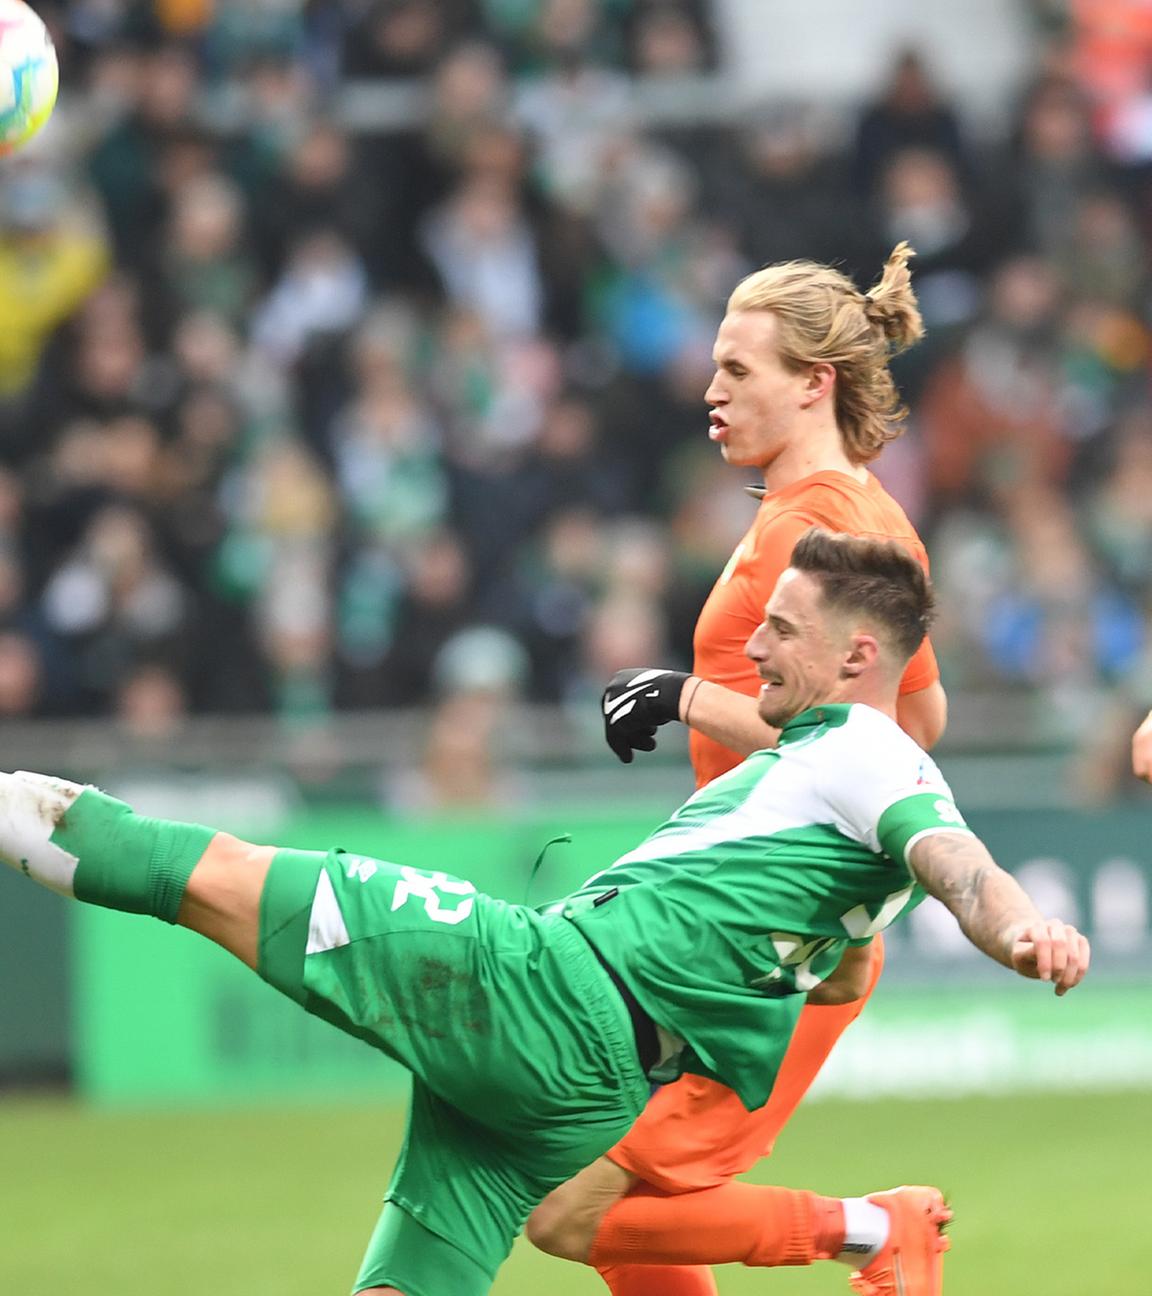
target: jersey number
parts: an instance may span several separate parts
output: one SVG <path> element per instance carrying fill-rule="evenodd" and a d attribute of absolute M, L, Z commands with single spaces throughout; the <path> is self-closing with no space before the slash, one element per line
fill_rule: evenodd
<path fill-rule="evenodd" d="M 787 972 L 791 973 L 797 990 L 807 992 L 819 984 L 823 978 L 813 973 L 812 965 L 816 958 L 836 943 L 832 938 L 814 938 L 806 941 L 801 937 L 791 933 L 773 932 L 769 936 L 780 964 L 765 976 L 758 979 L 751 984 L 757 988 L 763 988 L 781 980 Z"/>
<path fill-rule="evenodd" d="M 425 873 L 402 865 L 400 879 L 395 886 L 391 908 L 394 913 L 411 900 L 422 901 L 427 917 L 435 922 L 451 925 L 455 925 L 467 919 L 473 911 L 476 888 L 470 882 L 452 877 L 442 872 Z M 467 898 L 446 907 L 443 898 L 447 896 Z"/>

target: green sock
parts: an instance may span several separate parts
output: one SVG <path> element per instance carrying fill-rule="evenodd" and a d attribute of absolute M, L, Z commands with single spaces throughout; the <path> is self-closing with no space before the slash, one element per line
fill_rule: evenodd
<path fill-rule="evenodd" d="M 75 897 L 89 903 L 133 913 L 149 914 L 174 924 L 188 880 L 216 831 L 207 827 L 139 816 L 127 804 L 88 787 L 66 811 L 50 841 L 78 859 L 73 885 Z"/>

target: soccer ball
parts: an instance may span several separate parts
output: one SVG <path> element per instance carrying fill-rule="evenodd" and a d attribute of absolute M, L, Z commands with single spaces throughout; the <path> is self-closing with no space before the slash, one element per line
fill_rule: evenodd
<path fill-rule="evenodd" d="M 0 0 L 0 157 L 19 149 L 38 132 L 50 116 L 56 101 L 58 86 L 58 67 L 54 47 L 42 20 L 23 0 Z"/>

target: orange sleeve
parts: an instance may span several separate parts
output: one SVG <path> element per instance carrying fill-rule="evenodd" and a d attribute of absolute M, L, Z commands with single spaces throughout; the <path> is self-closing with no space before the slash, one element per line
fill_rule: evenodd
<path fill-rule="evenodd" d="M 926 636 L 917 651 L 910 660 L 900 683 L 899 694 L 905 695 L 917 692 L 937 682 L 940 678 L 940 670 L 930 637 Z M 930 562 L 923 544 L 913 530 L 912 535 L 915 540 L 913 551 L 920 561 L 927 575 L 931 576 Z"/>
<path fill-rule="evenodd" d="M 766 522 L 758 534 L 748 564 L 749 579 L 754 588 L 756 603 L 755 610 L 757 626 L 763 618 L 764 607 L 773 592 L 781 574 L 789 567 L 793 551 L 800 538 L 814 526 L 829 526 L 828 522 L 808 511 L 795 509 L 780 512 Z"/>
<path fill-rule="evenodd" d="M 748 640 L 763 618 L 764 608 L 782 572 L 788 567 L 795 542 L 818 520 L 805 511 L 783 511 L 754 524 L 713 589 L 700 614 L 695 631 L 693 673 L 748 696 L 756 696 L 760 683 L 755 667 L 743 651 Z M 689 736 L 690 755 L 699 787 L 742 762 L 742 757 L 692 729 Z"/>
<path fill-rule="evenodd" d="M 789 511 L 767 519 L 761 526 L 753 525 L 713 589 L 697 621 L 694 639 L 694 673 L 712 681 L 753 694 L 758 689 L 755 668 L 743 651 L 748 639 L 763 619 L 764 608 L 782 572 L 788 567 L 793 548 L 801 535 L 814 523 L 810 515 Z"/>
<path fill-rule="evenodd" d="M 902 696 L 919 691 L 930 686 L 939 680 L 940 674 L 936 657 L 930 639 L 926 637 L 915 654 L 909 662 L 901 681 L 899 691 Z"/>

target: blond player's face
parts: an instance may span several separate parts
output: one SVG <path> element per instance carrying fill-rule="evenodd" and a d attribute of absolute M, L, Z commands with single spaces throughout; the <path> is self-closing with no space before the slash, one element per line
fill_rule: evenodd
<path fill-rule="evenodd" d="M 725 461 L 735 466 L 765 468 L 799 435 L 799 413 L 805 408 L 810 376 L 806 371 L 795 372 L 785 368 L 777 352 L 777 321 L 771 312 L 759 310 L 729 312 L 719 328 L 713 352 L 716 372 L 704 396 L 711 408 L 709 437 L 720 446 Z"/>
<path fill-rule="evenodd" d="M 749 639 L 745 651 L 755 663 L 762 683 L 758 697 L 758 714 L 767 723 L 778 728 L 809 707 L 835 701 L 840 695 L 843 683 L 842 667 L 852 644 L 843 622 L 824 607 L 819 584 L 808 574 L 788 568 L 782 573 L 765 610 L 765 619 Z"/>

